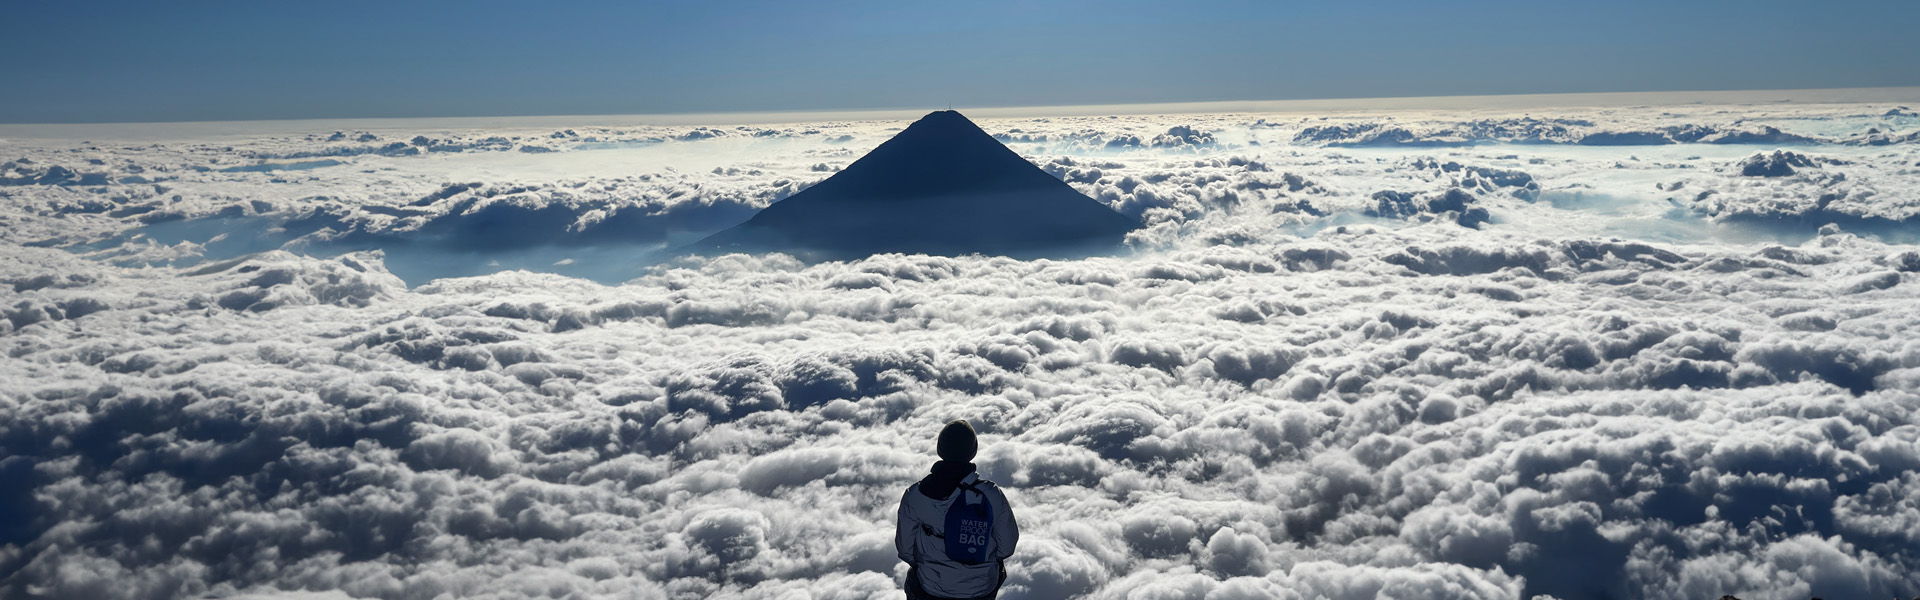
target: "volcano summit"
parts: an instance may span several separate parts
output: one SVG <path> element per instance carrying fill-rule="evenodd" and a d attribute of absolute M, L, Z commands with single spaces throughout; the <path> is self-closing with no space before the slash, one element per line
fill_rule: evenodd
<path fill-rule="evenodd" d="M 1082 256 L 1112 251 L 1138 223 L 1082 194 L 1023 159 L 954 110 L 932 112 L 830 178 L 761 211 L 745 223 L 720 232 L 686 248 L 692 254 L 783 252 L 811 260 L 846 260 L 884 253 L 948 255 L 985 254 L 1025 258 Z"/>

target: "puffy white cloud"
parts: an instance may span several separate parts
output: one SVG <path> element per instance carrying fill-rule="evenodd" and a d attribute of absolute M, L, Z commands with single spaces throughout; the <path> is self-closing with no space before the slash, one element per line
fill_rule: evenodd
<path fill-rule="evenodd" d="M 885 138 L 885 122 L 766 127 L 389 132 L 154 144 L 8 143 L 0 270 L 0 476 L 0 563 L 0 594 L 109 597 L 865 597 L 896 596 L 903 571 L 890 548 L 895 501 L 933 460 L 933 431 L 966 417 L 983 433 L 979 469 L 1008 490 L 1024 532 L 1005 597 L 1231 598 L 1881 596 L 1920 590 L 1920 344 L 1913 343 L 1916 253 L 1906 240 L 1916 155 L 1905 140 L 1872 145 L 1852 129 L 1910 127 L 1864 107 L 1741 108 L 1742 124 L 1708 106 L 1667 111 L 1610 109 L 1532 116 L 1435 114 L 1314 117 L 1221 115 L 986 121 L 983 126 L 1090 196 L 1147 219 L 1132 255 L 1065 261 L 891 255 L 811 266 L 784 256 L 689 258 L 587 272 L 613 237 L 650 248 L 790 194 Z M 1747 177 L 1741 162 L 1784 136 L 1802 136 L 1791 175 Z M 419 265 L 497 242 L 501 269 Z M 1743 215 L 1767 215 L 1792 227 L 1747 228 Z M 384 252 L 320 253 L 355 242 Z M 1658 137 L 1661 146 L 1593 146 Z"/>

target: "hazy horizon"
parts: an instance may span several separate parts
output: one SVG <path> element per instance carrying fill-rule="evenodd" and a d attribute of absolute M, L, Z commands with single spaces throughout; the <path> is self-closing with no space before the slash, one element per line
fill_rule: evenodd
<path fill-rule="evenodd" d="M 181 128 L 203 126 L 231 134 L 280 133 L 346 128 L 499 127 L 750 125 L 842 120 L 863 121 L 915 119 L 935 110 L 957 110 L 976 118 L 1034 118 L 1121 115 L 1159 115 L 1236 113 L 1256 114 L 1545 109 L 1638 106 L 1676 106 L 1702 104 L 1811 104 L 1920 102 L 1920 85 L 1848 88 L 1702 90 L 1283 99 L 1008 106 L 947 106 L 799 111 L 727 111 L 713 112 L 357 117 L 99 122 L 0 122 L 0 137 L 71 137 L 88 134 L 107 139 L 139 138 L 143 135 L 181 135 Z M 275 129 L 265 124 L 307 124 L 309 128 Z"/>

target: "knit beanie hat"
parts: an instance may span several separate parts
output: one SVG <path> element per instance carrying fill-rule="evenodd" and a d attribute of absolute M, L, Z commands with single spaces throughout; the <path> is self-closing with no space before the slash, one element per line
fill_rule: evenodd
<path fill-rule="evenodd" d="M 954 420 L 946 425 L 939 434 L 937 448 L 938 455 L 942 460 L 960 463 L 970 462 L 975 456 L 977 449 L 976 432 L 966 420 Z"/>

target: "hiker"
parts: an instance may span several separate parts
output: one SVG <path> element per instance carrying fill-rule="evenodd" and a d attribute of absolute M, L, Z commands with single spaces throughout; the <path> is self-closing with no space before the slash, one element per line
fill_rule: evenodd
<path fill-rule="evenodd" d="M 1018 526 L 1004 494 L 990 481 L 980 478 L 972 462 L 979 444 L 974 430 L 966 420 L 948 422 L 938 436 L 937 453 L 941 460 L 934 464 L 929 475 L 908 488 L 900 503 L 895 544 L 900 558 L 910 566 L 904 586 L 908 600 L 982 600 L 995 598 L 1006 578 L 1005 559 L 1013 553 L 1018 539 Z"/>

